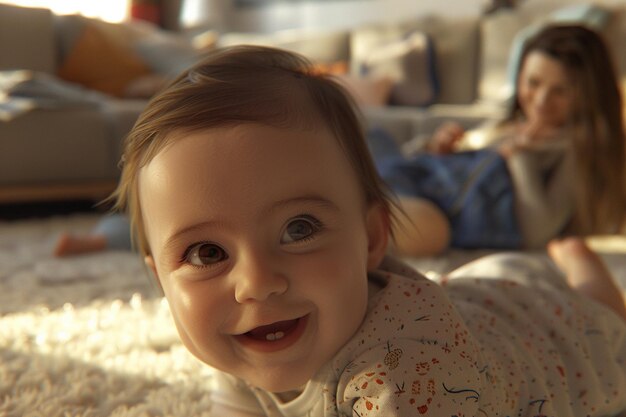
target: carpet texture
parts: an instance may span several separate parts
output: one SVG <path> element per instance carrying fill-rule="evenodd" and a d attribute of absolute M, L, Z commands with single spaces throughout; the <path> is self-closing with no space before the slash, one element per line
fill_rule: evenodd
<path fill-rule="evenodd" d="M 50 257 L 54 240 L 62 230 L 87 231 L 98 218 L 84 215 L 65 218 L 0 224 L 0 417 L 86 417 L 209 416 L 210 402 L 209 397 L 210 369 L 191 356 L 179 341 L 166 303 L 157 294 L 136 253 L 109 252 L 60 260 Z"/>
<path fill-rule="evenodd" d="M 210 417 L 210 397 L 211 370 L 188 353 L 179 341 L 166 303 L 155 289 L 137 254 L 122 252 L 105 252 L 60 260 L 50 256 L 55 239 L 61 231 L 87 232 L 99 218 L 94 215 L 75 215 L 45 219 L 0 223 L 0 417 Z M 434 276 L 488 252 L 451 251 L 446 257 L 409 261 L 427 275 Z M 603 250 L 603 255 L 622 283 L 626 283 L 625 239 L 604 239 L 593 245 Z"/>

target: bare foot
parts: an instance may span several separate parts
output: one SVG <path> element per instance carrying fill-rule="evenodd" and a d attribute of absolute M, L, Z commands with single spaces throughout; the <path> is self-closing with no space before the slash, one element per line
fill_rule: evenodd
<path fill-rule="evenodd" d="M 617 285 L 609 270 L 599 255 L 590 249 L 583 238 L 575 237 L 562 238 L 550 241 L 547 248 L 549 254 L 559 268 L 563 271 L 570 286 L 580 292 L 611 308 L 626 320 L 626 307 L 623 295 L 624 290 Z"/>
<path fill-rule="evenodd" d="M 54 249 L 54 256 L 61 257 L 69 256 L 105 250 L 106 246 L 106 239 L 101 235 L 93 236 L 89 235 L 85 236 L 75 236 L 64 232 L 59 238 Z"/>

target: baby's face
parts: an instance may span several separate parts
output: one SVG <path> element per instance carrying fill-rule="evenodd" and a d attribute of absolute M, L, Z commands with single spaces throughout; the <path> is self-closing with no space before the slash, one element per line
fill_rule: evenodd
<path fill-rule="evenodd" d="M 386 238 L 385 220 L 381 208 L 366 206 L 354 172 L 334 137 L 326 130 L 301 131 L 250 124 L 179 135 L 141 171 L 139 180 L 140 202 L 152 256 L 145 258 L 157 276 L 167 298 L 181 338 L 191 352 L 206 363 L 271 391 L 279 392 L 299 388 L 348 341 L 361 324 L 367 305 L 367 271 L 377 266 L 384 253 Z"/>

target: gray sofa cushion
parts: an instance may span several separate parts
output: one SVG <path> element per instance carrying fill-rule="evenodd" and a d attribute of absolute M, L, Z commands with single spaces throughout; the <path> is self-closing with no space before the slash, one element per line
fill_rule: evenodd
<path fill-rule="evenodd" d="M 41 71 L 53 74 L 55 70 L 55 40 L 52 14 L 49 9 L 17 7 L 4 4 L 0 4 L 0 53 L 0 70 L 28 69 L 37 71 Z"/>
<path fill-rule="evenodd" d="M 98 109 L 84 109 L 42 110 L 37 109 L 20 116 L 9 122 L 0 124 L 0 153 L 2 160 L 0 167 L 0 186 L 9 185 L 25 185 L 112 179 L 111 167 L 114 160 L 112 146 L 109 136 L 109 122 Z"/>

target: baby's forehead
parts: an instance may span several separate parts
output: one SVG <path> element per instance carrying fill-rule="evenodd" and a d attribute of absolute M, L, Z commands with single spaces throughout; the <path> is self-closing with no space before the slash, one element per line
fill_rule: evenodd
<path fill-rule="evenodd" d="M 260 144 L 277 141 L 285 144 L 305 138 L 310 142 L 319 142 L 328 140 L 338 144 L 332 149 L 338 149 L 343 153 L 344 149 L 336 135 L 326 124 L 310 121 L 305 122 L 301 121 L 282 123 L 272 123 L 254 122 L 232 123 L 193 129 L 185 128 L 176 129 L 163 136 L 160 141 L 148 150 L 151 154 L 146 156 L 142 169 L 152 165 L 155 160 L 163 159 L 163 154 L 178 153 L 187 153 L 189 157 L 193 158 L 204 152 L 217 153 L 223 152 L 224 157 L 230 156 L 226 149 L 231 142 L 243 142 L 249 144 L 240 149 L 250 147 L 255 148 Z M 302 154 L 299 148 L 285 146 L 280 148 L 281 153 L 290 151 L 303 159 L 307 158 L 307 154 Z M 194 141 L 198 144 L 202 143 L 202 148 L 186 145 L 189 140 Z"/>
<path fill-rule="evenodd" d="M 146 159 L 151 160 L 157 155 L 189 137 L 204 135 L 215 138 L 226 136 L 234 140 L 241 136 L 248 135 L 250 131 L 262 131 L 268 128 L 279 131 L 292 132 L 296 135 L 299 133 L 328 134 L 340 143 L 340 141 L 335 133 L 327 123 L 317 116 L 311 117 L 286 118 L 283 120 L 254 120 L 236 121 L 205 126 L 189 127 L 182 127 L 174 129 L 161 137 L 160 143 L 153 147 L 152 155 Z M 263 140 L 263 136 L 259 135 L 259 140 Z"/>
<path fill-rule="evenodd" d="M 181 132 L 170 138 L 170 143 L 159 152 L 141 170 L 139 180 L 140 199 L 166 205 L 174 200 L 195 199 L 213 207 L 219 207 L 231 200 L 259 202 L 268 199 L 286 199 L 293 195 L 310 194 L 336 196 L 346 193 L 359 200 L 361 196 L 360 182 L 354 168 L 333 134 L 326 129 L 287 129 L 255 124 L 244 124 L 239 126 L 214 128 L 191 132 Z"/>

